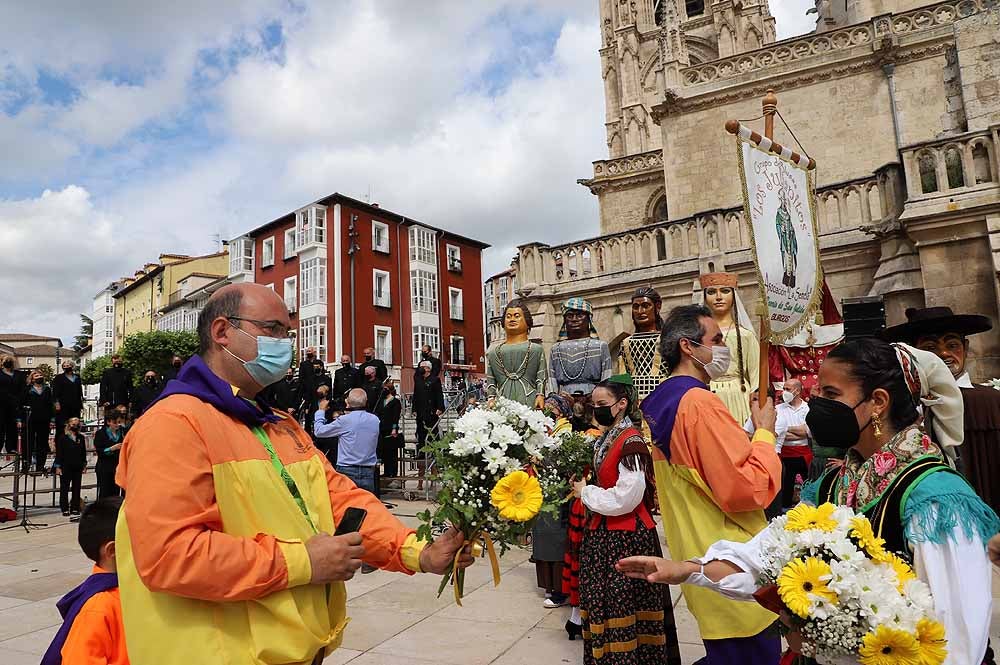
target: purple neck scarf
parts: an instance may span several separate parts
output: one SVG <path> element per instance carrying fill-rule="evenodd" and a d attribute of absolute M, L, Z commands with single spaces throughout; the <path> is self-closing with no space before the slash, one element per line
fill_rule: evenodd
<path fill-rule="evenodd" d="M 688 376 L 678 376 L 667 379 L 643 400 L 640 407 L 644 417 L 649 426 L 654 444 L 660 449 L 668 461 L 671 457 L 670 448 L 670 441 L 680 401 L 687 392 L 692 389 L 703 389 L 708 390 L 708 386 L 699 380 Z"/>
<path fill-rule="evenodd" d="M 118 587 L 118 577 L 116 573 L 94 573 L 81 584 L 61 598 L 57 603 L 57 608 L 64 619 L 63 623 L 43 657 L 40 665 L 61 665 L 62 661 L 61 651 L 63 647 L 77 615 L 89 599 L 99 593 L 113 589 Z"/>

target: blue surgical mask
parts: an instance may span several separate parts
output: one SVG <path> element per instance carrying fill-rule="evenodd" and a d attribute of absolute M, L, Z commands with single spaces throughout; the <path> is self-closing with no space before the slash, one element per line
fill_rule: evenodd
<path fill-rule="evenodd" d="M 291 363 L 293 355 L 293 347 L 292 340 L 262 336 L 257 336 L 257 355 L 253 360 L 247 361 L 237 356 L 227 348 L 223 347 L 226 352 L 243 363 L 245 368 L 252 379 L 262 387 L 266 387 L 279 381 L 284 378 Z M 249 337 L 255 338 L 237 326 L 230 324 L 238 331 Z"/>

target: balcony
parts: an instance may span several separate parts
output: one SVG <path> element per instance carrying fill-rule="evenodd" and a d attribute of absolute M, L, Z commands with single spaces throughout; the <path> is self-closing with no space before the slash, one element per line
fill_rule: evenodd
<path fill-rule="evenodd" d="M 907 179 L 908 198 L 910 202 L 947 198 L 952 202 L 958 196 L 968 198 L 996 190 L 1000 183 L 998 176 L 1000 169 L 997 152 L 1000 133 L 1000 124 L 988 130 L 969 132 L 959 135 L 904 147 L 902 153 Z"/>

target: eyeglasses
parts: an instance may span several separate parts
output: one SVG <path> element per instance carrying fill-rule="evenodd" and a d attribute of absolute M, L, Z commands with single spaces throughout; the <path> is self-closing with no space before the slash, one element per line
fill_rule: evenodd
<path fill-rule="evenodd" d="M 295 338 L 295 333 L 289 329 L 286 325 L 279 321 L 275 320 L 258 320 L 240 317 L 231 316 L 226 318 L 230 321 L 242 321 L 250 323 L 256 326 L 267 333 L 269 337 L 280 338 Z"/>

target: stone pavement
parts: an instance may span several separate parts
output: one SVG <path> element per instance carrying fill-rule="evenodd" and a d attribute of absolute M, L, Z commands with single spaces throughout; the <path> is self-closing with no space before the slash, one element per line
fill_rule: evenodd
<path fill-rule="evenodd" d="M 480 561 L 468 571 L 465 606 L 456 606 L 448 588 L 441 598 L 434 597 L 439 578 L 427 575 L 407 576 L 378 571 L 369 575 L 359 575 L 348 583 L 350 623 L 346 629 L 343 647 L 325 660 L 328 665 L 429 665 L 433 663 L 460 665 L 542 665 L 582 663 L 582 640 L 569 642 L 563 628 L 570 609 L 545 610 L 542 606 L 543 596 L 536 587 L 534 569 L 525 551 L 515 550 L 502 557 L 502 583 L 494 590 L 488 565 Z M 4 665 L 36 665 L 57 629 L 60 620 L 54 602 L 88 575 L 91 565 L 76 545 L 76 526 L 50 508 L 30 512 L 34 520 L 49 523 L 49 528 L 26 533 L 20 529 L 0 531 L 0 662 Z M 675 590 L 675 611 L 685 664 L 692 663 L 703 654 L 694 621 Z M 416 524 L 413 516 L 427 504 L 416 502 L 399 502 L 395 511 L 408 524 Z M 995 602 L 993 636 L 1000 636 L 1000 602 Z M 994 577 L 994 598 L 1000 597 L 1000 574 Z"/>

